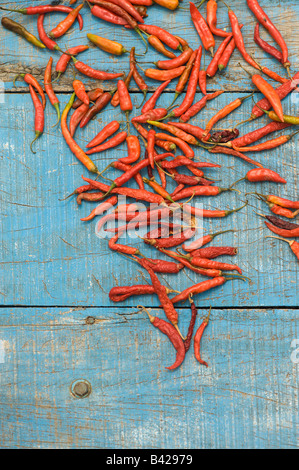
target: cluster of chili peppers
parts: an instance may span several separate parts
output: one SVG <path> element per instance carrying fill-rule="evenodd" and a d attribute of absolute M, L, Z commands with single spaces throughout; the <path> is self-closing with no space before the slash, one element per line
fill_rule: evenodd
<path fill-rule="evenodd" d="M 150 322 L 169 338 L 176 351 L 176 361 L 168 369 L 173 370 L 181 365 L 190 347 L 197 316 L 193 296 L 221 286 L 230 279 L 246 279 L 238 265 L 217 260 L 221 256 L 235 256 L 239 250 L 233 246 L 207 246 L 213 239 L 227 231 L 212 233 L 190 241 L 196 234 L 196 218 L 223 218 L 243 208 L 247 203 L 232 210 L 198 209 L 183 201 L 197 197 L 216 197 L 225 191 L 232 191 L 237 181 L 226 189 L 219 186 L 203 172 L 220 166 L 210 162 L 195 160 L 195 149 L 206 150 L 210 153 L 221 153 L 238 158 L 254 166 L 243 178 L 252 183 L 267 181 L 285 184 L 286 179 L 245 154 L 276 148 L 288 142 L 296 133 L 283 135 L 260 144 L 255 142 L 272 133 L 299 124 L 299 117 L 285 115 L 281 101 L 296 88 L 299 72 L 291 77 L 287 46 L 280 33 L 256 0 L 247 0 L 247 4 L 257 19 L 254 35 L 255 43 L 284 66 L 290 76 L 286 78 L 256 62 L 246 50 L 240 21 L 228 5 L 228 15 L 231 32 L 217 27 L 217 0 L 203 0 L 198 7 L 190 1 L 190 16 L 203 45 L 194 50 L 186 40 L 158 26 L 145 24 L 146 9 L 153 4 L 152 0 L 88 0 L 91 14 L 107 22 L 133 30 L 144 43 L 163 55 L 165 59 L 154 62 L 155 68 L 143 69 L 133 47 L 129 52 L 121 43 L 93 34 L 87 33 L 88 40 L 101 50 L 116 56 L 129 53 L 129 71 L 125 77 L 123 72 L 113 73 L 96 69 L 77 59 L 77 55 L 88 49 L 89 45 L 80 45 L 63 51 L 55 41 L 65 35 L 76 21 L 83 28 L 81 12 L 84 2 L 76 7 L 46 5 L 13 10 L 1 8 L 27 15 L 37 15 L 38 40 L 22 26 L 9 18 L 2 17 L 2 26 L 19 35 L 37 47 L 45 48 L 62 54 L 55 65 L 56 79 L 52 79 L 53 57 L 49 60 L 44 75 L 44 88 L 50 102 L 57 112 L 57 124 L 61 121 L 62 135 L 73 154 L 97 179 L 83 177 L 85 183 L 73 192 L 80 206 L 83 201 L 100 203 L 82 221 L 89 221 L 101 216 L 97 223 L 97 230 L 113 232 L 108 244 L 110 249 L 128 257 L 146 271 L 150 278 L 150 284 L 113 287 L 108 295 L 113 302 L 120 302 L 137 295 L 156 295 L 168 321 L 153 316 L 148 312 Z M 266 125 L 241 136 L 238 128 L 215 130 L 219 122 L 241 106 L 251 95 L 239 97 L 216 112 L 202 128 L 188 122 L 213 100 L 222 94 L 223 90 L 207 93 L 208 80 L 225 70 L 235 49 L 239 50 L 244 60 L 256 69 L 256 74 L 249 74 L 252 83 L 264 96 L 255 104 L 247 121 L 253 121 L 266 114 L 271 121 Z M 285 221 L 277 216 L 293 219 L 299 214 L 299 202 L 255 193 L 258 198 L 266 202 L 274 215 L 266 216 L 265 224 L 272 232 L 288 243 L 299 260 L 299 244 L 292 238 L 299 237 L 299 225 Z M 118 80 L 114 89 L 106 91 L 98 86 L 88 91 L 80 79 L 74 77 L 72 94 L 60 117 L 59 100 L 54 91 L 53 84 L 66 70 L 70 63 L 75 72 L 95 80 Z M 77 127 L 83 128 L 110 103 L 124 112 L 125 120 L 108 122 L 86 145 L 86 150 L 81 149 L 74 137 Z M 35 110 L 35 137 L 31 145 L 40 137 L 44 129 L 46 98 L 43 88 L 32 74 L 18 74 L 28 84 Z M 126 231 L 143 227 L 150 229 L 141 240 L 172 260 L 145 258 L 137 247 L 120 244 L 120 237 Z M 157 274 L 177 274 L 189 270 L 208 278 L 180 292 L 168 288 L 159 279 Z M 118 147 L 126 141 L 127 155 L 111 162 L 108 167 L 100 171 L 89 156 Z M 174 305 L 189 299 L 191 306 L 191 319 L 185 339 L 179 328 L 179 315 Z M 130 119 L 133 105 L 129 90 L 132 78 L 144 96 L 140 114 Z M 200 341 L 209 320 L 210 312 L 199 327 L 194 337 L 194 354 L 199 363 L 207 365 L 200 356 Z M 160 97 L 175 78 L 178 79 L 172 104 L 167 108 L 157 106 Z M 44 16 L 54 12 L 66 13 L 66 17 L 47 34 L 44 28 Z M 123 172 L 109 186 L 98 179 L 110 168 Z M 118 199 L 121 195 L 155 205 L 140 211 L 137 204 L 121 204 Z M 139 69 L 144 71 L 144 76 L 162 82 L 147 100 L 149 87 Z M 260 24 L 268 31 L 278 47 L 271 46 L 260 37 Z M 179 6 L 178 0 L 154 0 L 157 4 L 173 10 Z M 169 192 L 167 175 L 176 185 L 176 190 Z M 203 66 L 205 57 L 205 50 L 212 56 L 207 67 Z M 114 229 L 105 226 L 112 220 L 121 223 Z M 137 183 L 138 190 L 125 186 L 133 180 Z M 173 104 L 184 91 L 184 97 L 180 105 Z M 215 36 L 223 39 L 216 50 Z M 268 77 L 280 84 L 275 87 L 268 82 Z M 206 2 L 206 18 L 200 8 Z M 198 88 L 203 96 L 196 102 Z M 146 149 L 142 157 L 141 141 Z M 132 124 L 138 135 L 131 134 Z M 147 178 L 141 174 L 142 170 L 147 170 Z M 73 111 L 68 125 L 68 115 Z"/>

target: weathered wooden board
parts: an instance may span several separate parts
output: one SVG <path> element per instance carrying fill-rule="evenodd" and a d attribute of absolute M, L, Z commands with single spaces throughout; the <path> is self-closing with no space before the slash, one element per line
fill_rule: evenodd
<path fill-rule="evenodd" d="M 179 371 L 170 372 L 164 369 L 174 358 L 172 347 L 166 337 L 151 326 L 145 314 L 137 313 L 137 309 L 114 309 L 11 308 L 1 309 L 0 341 L 5 350 L 0 365 L 2 387 L 1 392 L 1 447 L 26 448 L 177 448 L 298 448 L 298 368 L 294 340 L 298 335 L 298 310 L 214 309 L 202 343 L 202 356 L 209 362 L 209 369 L 199 365 L 190 351 Z M 71 384 L 79 379 L 89 381 L 92 391 L 88 398 L 75 399 L 70 393 Z M 185 332 L 190 316 L 189 309 L 180 310 L 180 323 Z M 208 313 L 205 309 L 199 311 L 198 323 Z M 161 315 L 160 311 L 152 310 L 152 314 Z"/>
<path fill-rule="evenodd" d="M 48 104 L 45 135 L 36 143 L 37 154 L 31 154 L 29 147 L 33 134 L 32 105 L 30 95 L 23 95 L 22 100 L 16 94 L 6 94 L 2 114 L 2 130 L 0 138 L 1 160 L 1 211 L 3 223 L 3 249 L 1 259 L 3 279 L 1 302 L 6 305 L 111 305 L 107 293 L 114 284 L 126 285 L 142 281 L 136 265 L 120 255 L 109 252 L 107 239 L 99 239 L 95 234 L 96 221 L 84 224 L 79 218 L 86 216 L 94 206 L 86 203 L 78 207 L 74 199 L 62 202 L 58 200 L 82 184 L 81 175 L 88 173 L 70 152 L 59 130 L 50 127 L 55 121 L 55 112 Z M 263 228 L 263 220 L 253 212 L 269 213 L 267 207 L 251 196 L 249 206 L 225 219 L 204 219 L 204 228 L 209 232 L 234 228 L 238 230 L 235 234 L 228 233 L 215 239 L 214 245 L 233 245 L 240 248 L 236 261 L 253 282 L 252 285 L 239 281 L 229 282 L 224 287 L 202 297 L 203 305 L 228 306 L 257 306 L 298 305 L 298 272 L 295 259 L 287 245 L 277 241 L 273 242 L 264 238 L 269 232 Z M 202 198 L 204 208 L 234 208 L 242 205 L 246 192 L 256 191 L 268 194 L 272 192 L 296 198 L 298 191 L 296 137 L 293 142 L 266 154 L 251 155 L 283 175 L 288 181 L 287 185 L 239 183 L 237 187 L 241 190 L 241 195 L 235 192 L 226 192 L 216 198 Z M 227 187 L 234 181 L 244 176 L 250 165 L 223 155 L 213 155 L 201 149 L 196 154 L 200 159 L 212 161 L 223 165 L 222 169 L 206 171 L 207 176 L 221 178 L 220 186 Z M 94 121 L 76 135 L 77 140 L 82 146 L 94 136 L 103 124 L 113 119 L 124 119 L 120 113 L 109 107 L 99 118 L 100 122 Z M 202 126 L 216 110 L 232 100 L 238 95 L 227 93 L 213 101 L 193 122 Z M 174 288 L 180 290 L 203 278 L 193 274 L 181 272 L 178 276 L 164 277 Z M 94 156 L 100 169 L 126 152 L 123 145 L 117 149 Z M 230 126 L 249 115 L 253 103 L 248 99 L 240 110 L 233 113 L 229 120 L 223 121 L 223 127 Z M 157 256 L 154 249 L 146 247 L 140 239 L 127 239 L 127 243 L 141 248 L 145 255 Z M 284 102 L 286 112 L 293 113 L 296 108 L 292 96 Z M 172 97 L 167 95 L 159 101 L 165 107 Z M 60 95 L 62 108 L 69 96 Z M 120 172 L 110 171 L 107 176 L 114 178 Z M 149 299 L 149 305 L 158 305 L 156 299 Z M 130 299 L 123 305 L 132 305 Z M 140 94 L 133 98 L 139 102 Z M 255 123 L 245 129 L 254 128 Z"/>

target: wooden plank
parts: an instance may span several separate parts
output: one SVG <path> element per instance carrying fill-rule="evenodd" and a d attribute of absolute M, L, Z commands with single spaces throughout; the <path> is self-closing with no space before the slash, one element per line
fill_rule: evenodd
<path fill-rule="evenodd" d="M 124 285 L 144 282 L 134 263 L 108 249 L 106 240 L 100 240 L 95 234 L 96 222 L 84 223 L 79 220 L 90 212 L 94 205 L 85 203 L 77 207 L 75 200 L 58 201 L 83 183 L 79 175 L 88 173 L 69 151 L 59 130 L 50 127 L 55 121 L 55 111 L 47 104 L 45 135 L 36 143 L 37 155 L 32 154 L 28 148 L 33 136 L 33 114 L 30 96 L 6 94 L 1 116 L 1 133 L 0 137 L 1 173 L 0 199 L 3 224 L 2 233 L 3 247 L 1 259 L 2 274 L 1 303 L 7 305 L 86 305 L 109 306 L 108 292 L 115 284 Z M 225 219 L 205 219 L 203 225 L 207 233 L 233 228 L 238 229 L 236 233 L 229 233 L 216 239 L 214 245 L 231 245 L 239 247 L 239 255 L 234 259 L 252 280 L 252 285 L 239 281 L 229 282 L 222 288 L 202 296 L 201 301 L 203 306 L 283 306 L 298 305 L 298 272 L 295 258 L 286 244 L 264 239 L 270 233 L 263 228 L 263 220 L 252 211 L 267 213 L 267 207 L 251 197 L 249 206 Z M 241 194 L 226 192 L 216 198 L 203 198 L 204 208 L 218 208 L 225 209 L 239 207 L 245 199 L 245 192 L 256 191 L 268 194 L 274 193 L 296 199 L 298 192 L 298 173 L 296 169 L 296 139 L 267 154 L 250 155 L 284 176 L 288 180 L 288 185 L 238 183 Z M 219 186 L 226 187 L 243 176 L 251 166 L 223 155 L 212 155 L 201 149 L 196 154 L 199 159 L 213 161 L 224 166 L 219 170 L 211 170 L 205 173 L 210 177 L 220 179 Z M 92 138 L 104 124 L 113 119 L 124 119 L 120 112 L 110 108 L 84 129 L 77 132 L 76 139 L 82 146 Z M 203 127 L 208 118 L 218 109 L 233 100 L 238 94 L 224 94 L 211 103 L 193 122 Z M 178 276 L 166 276 L 162 277 L 175 289 L 181 290 L 203 279 L 195 274 L 181 272 Z M 240 110 L 236 110 L 226 121 L 221 122 L 221 127 L 230 127 L 250 114 L 252 100 L 247 100 Z M 115 159 L 125 155 L 125 144 L 117 149 L 95 156 L 100 170 Z M 140 247 L 146 256 L 158 257 L 154 249 L 145 246 L 140 239 L 127 238 L 125 243 Z M 284 103 L 284 110 L 293 115 L 297 104 L 292 95 Z M 160 101 L 161 106 L 167 106 L 172 97 L 165 95 Z M 108 171 L 107 176 L 114 179 L 120 172 Z M 63 108 L 69 96 L 59 95 Z M 149 298 L 147 305 L 158 305 L 156 299 Z M 255 123 L 242 128 L 243 132 L 254 128 Z M 134 95 L 133 102 L 139 102 L 141 95 Z M 123 305 L 132 306 L 131 300 L 127 300 Z M 266 122 L 264 118 L 259 121 L 259 126 Z"/>
<path fill-rule="evenodd" d="M 40 50 L 9 32 L 0 27 L 0 39 L 2 46 L 2 63 L 0 67 L 0 78 L 4 83 L 6 89 L 15 91 L 12 87 L 12 80 L 17 73 L 32 72 L 39 80 L 43 80 L 43 72 L 50 56 L 54 54 L 58 58 L 60 54 L 44 50 Z M 76 45 L 89 43 L 86 37 L 86 32 L 92 32 L 98 35 L 121 41 L 128 50 L 135 45 L 138 53 L 142 53 L 144 49 L 143 45 L 136 34 L 122 27 L 118 28 L 94 17 L 90 14 L 88 6 L 83 9 L 84 27 L 80 32 L 77 24 L 58 42 L 62 49 Z M 187 39 L 192 47 L 196 49 L 200 44 L 200 40 L 193 26 L 188 9 L 172 12 L 155 4 L 148 9 L 147 24 L 157 24 Z M 272 0 L 271 5 L 271 17 L 285 38 L 289 48 L 291 62 L 295 64 L 297 60 L 298 50 L 298 42 L 296 36 L 292 32 L 296 30 L 298 14 L 298 3 L 294 0 Z M 253 32 L 256 20 L 247 7 L 244 8 L 243 2 L 232 1 L 231 5 L 242 23 L 244 23 L 243 32 L 246 45 L 248 52 L 264 65 L 275 70 L 282 75 L 286 75 L 283 67 L 275 62 L 266 54 L 257 47 L 253 40 Z M 222 89 L 231 91 L 240 90 L 244 91 L 252 88 L 245 73 L 238 67 L 241 57 L 237 50 L 232 58 L 227 72 L 222 76 L 218 75 L 209 81 L 208 90 Z M 121 58 L 113 57 L 92 46 L 89 51 L 80 55 L 83 61 L 96 68 L 117 71 L 121 70 L 128 71 L 128 59 L 126 55 Z M 36 17 L 24 16 L 17 13 L 2 13 L 21 23 L 36 35 Z M 62 91 L 71 89 L 73 77 L 72 68 L 68 72 L 55 86 L 55 91 Z M 219 3 L 218 23 L 220 28 L 229 27 L 229 23 L 225 6 Z M 46 16 L 45 25 L 47 32 L 59 22 L 62 15 L 56 14 Z M 20 3 L 0 1 L 7 8 L 23 7 L 40 3 L 32 0 L 24 0 Z M 145 60 L 152 62 L 164 57 L 150 48 Z M 114 88 L 113 82 L 105 82 L 104 86 L 108 89 Z M 148 80 L 149 85 L 155 88 L 158 82 Z M 206 55 L 204 62 L 207 67 L 211 57 Z M 86 79 L 87 86 L 94 86 L 94 82 Z M 19 82 L 17 91 L 26 91 Z M 172 81 L 170 88 L 174 89 L 176 81 Z M 267 34 L 263 32 L 263 37 L 268 39 Z M 218 37 L 217 46 L 222 41 Z M 144 61 L 143 57 L 139 58 L 140 62 Z"/>
<path fill-rule="evenodd" d="M 145 314 L 131 308 L 120 311 L 116 307 L 103 309 L 31 308 L 1 308 L 0 338 L 4 351 L 0 365 L 2 415 L 0 437 L 0 448 L 145 448 L 149 449 L 188 448 L 298 448 L 298 365 L 292 359 L 296 361 L 293 340 L 298 338 L 298 310 L 288 309 L 216 309 L 212 311 L 211 320 L 202 341 L 202 356 L 209 362 L 209 368 L 202 367 L 196 362 L 191 349 L 181 368 L 172 372 L 163 369 L 174 359 L 173 349 L 167 338 L 151 326 Z M 92 391 L 88 398 L 78 399 L 70 394 L 70 385 L 79 379 L 89 381 Z M 181 330 L 186 331 L 190 315 L 188 308 L 179 310 Z M 199 311 L 198 325 L 208 310 L 204 309 Z M 158 310 L 152 310 L 153 315 L 162 315 Z"/>

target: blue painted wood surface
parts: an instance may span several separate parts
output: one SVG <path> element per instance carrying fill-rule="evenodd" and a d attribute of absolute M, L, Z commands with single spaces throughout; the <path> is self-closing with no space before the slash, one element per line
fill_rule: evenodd
<path fill-rule="evenodd" d="M 47 104 L 45 134 L 36 144 L 37 154 L 32 154 L 28 148 L 33 135 L 33 113 L 31 99 L 23 83 L 16 89 L 12 87 L 12 79 L 17 72 L 30 71 L 41 80 L 44 68 L 51 54 L 47 51 L 39 51 L 1 28 L 0 38 L 3 45 L 0 76 L 6 90 L 1 108 L 0 156 L 1 160 L 0 194 L 2 233 L 0 302 L 1 306 L 0 329 L 0 362 L 3 427 L 0 436 L 0 447 L 62 447 L 207 448 L 295 448 L 298 444 L 298 365 L 291 356 L 298 333 L 298 265 L 286 244 L 265 239 L 264 221 L 252 211 L 268 213 L 267 207 L 251 197 L 247 207 L 225 219 L 204 220 L 206 233 L 229 228 L 239 229 L 216 239 L 215 245 L 233 245 L 240 248 L 235 261 L 252 280 L 251 284 L 236 281 L 196 298 L 202 319 L 208 306 L 213 306 L 212 320 L 204 338 L 203 351 L 210 365 L 209 369 L 200 368 L 190 352 L 182 368 L 172 374 L 163 369 L 173 358 L 171 346 L 149 323 L 144 314 L 136 313 L 138 303 L 157 308 L 158 304 L 156 297 L 136 297 L 116 306 L 109 301 L 108 293 L 112 286 L 145 282 L 135 264 L 108 250 L 107 241 L 98 239 L 95 234 L 95 222 L 85 223 L 79 221 L 95 206 L 85 203 L 77 207 L 75 200 L 58 201 L 81 183 L 80 174 L 89 175 L 74 158 L 62 138 L 60 129 L 50 127 L 55 123 L 55 111 Z M 216 198 L 204 198 L 205 208 L 229 209 L 241 205 L 248 191 L 271 192 L 298 200 L 297 137 L 292 142 L 266 154 L 249 154 L 285 177 L 288 185 L 238 183 L 241 193 L 224 193 Z M 238 67 L 239 54 L 235 53 L 225 76 L 216 76 L 208 85 L 209 90 L 224 89 L 225 93 L 210 103 L 191 123 L 202 127 L 216 110 L 252 90 L 251 82 Z M 63 47 L 87 42 L 85 34 L 90 31 L 122 42 L 129 49 L 136 41 L 136 36 L 122 28 L 115 29 L 91 17 L 86 7 L 83 11 L 84 29 L 80 33 L 77 26 L 60 43 Z M 287 39 L 295 71 L 298 60 L 298 43 L 294 33 L 298 20 L 298 6 L 295 1 L 275 1 L 271 2 L 271 16 Z M 150 8 L 147 23 L 157 23 L 187 38 L 194 47 L 200 44 L 186 11 L 172 12 L 156 6 Z M 200 149 L 195 156 L 221 164 L 223 168 L 206 172 L 210 177 L 221 178 L 219 185 L 225 187 L 243 176 L 252 166 L 226 155 L 211 155 Z M 257 59 L 282 74 L 284 70 L 254 46 L 252 36 L 255 20 L 241 2 L 231 2 L 241 21 L 245 22 L 244 35 Z M 127 58 L 116 59 L 92 47 L 80 57 L 94 67 L 112 70 L 128 70 Z M 111 119 L 124 119 L 120 112 L 110 106 L 85 129 L 77 131 L 76 139 L 83 146 Z M 202 279 L 194 274 L 182 272 L 177 276 L 162 276 L 163 281 L 175 289 L 181 290 Z M 72 397 L 69 390 L 71 383 L 82 378 L 88 380 L 92 387 L 92 394 L 82 401 Z M 63 108 L 70 97 L 72 74 L 71 69 L 55 87 Z M 247 100 L 242 107 L 218 126 L 229 127 L 249 116 L 253 102 Z M 125 146 L 97 155 L 97 164 L 101 169 L 116 158 L 125 155 Z M 283 103 L 286 114 L 298 114 L 298 94 L 291 94 Z M 180 324 L 186 332 L 190 314 L 187 304 L 179 306 Z M 173 98 L 174 81 L 159 101 L 159 105 L 167 107 Z M 10 14 L 34 32 L 36 18 Z M 140 241 L 127 239 L 128 243 L 137 244 L 145 255 L 156 255 Z M 220 27 L 227 26 L 226 14 L 221 4 Z M 141 96 L 132 86 L 133 104 L 140 103 Z M 157 60 L 157 55 L 150 51 L 145 60 Z M 243 126 L 242 131 L 254 129 L 256 124 Z M 113 178 L 120 172 L 110 171 L 106 176 Z M 86 86 L 94 87 L 94 82 L 86 80 Z M 53 27 L 58 19 L 58 15 L 50 21 Z M 95 319 L 94 324 L 88 324 L 87 317 Z M 137 43 L 138 51 L 142 51 L 142 44 Z M 33 4 L 26 0 L 21 6 Z M 152 310 L 161 317 L 163 312 Z"/>

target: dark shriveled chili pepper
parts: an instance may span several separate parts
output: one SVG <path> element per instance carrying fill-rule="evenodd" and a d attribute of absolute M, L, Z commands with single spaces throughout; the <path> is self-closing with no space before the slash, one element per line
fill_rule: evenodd
<path fill-rule="evenodd" d="M 271 55 L 275 58 L 281 63 L 283 63 L 283 56 L 281 52 L 273 46 L 268 43 L 261 38 L 260 35 L 259 31 L 260 23 L 257 23 L 255 27 L 254 34 L 254 40 L 259 47 L 267 53 Z"/>
<path fill-rule="evenodd" d="M 2 26 L 6 29 L 13 32 L 27 40 L 28 42 L 42 49 L 46 47 L 43 43 L 38 40 L 35 36 L 27 31 L 25 27 L 9 18 L 5 17 L 2 17 L 1 22 Z"/>

